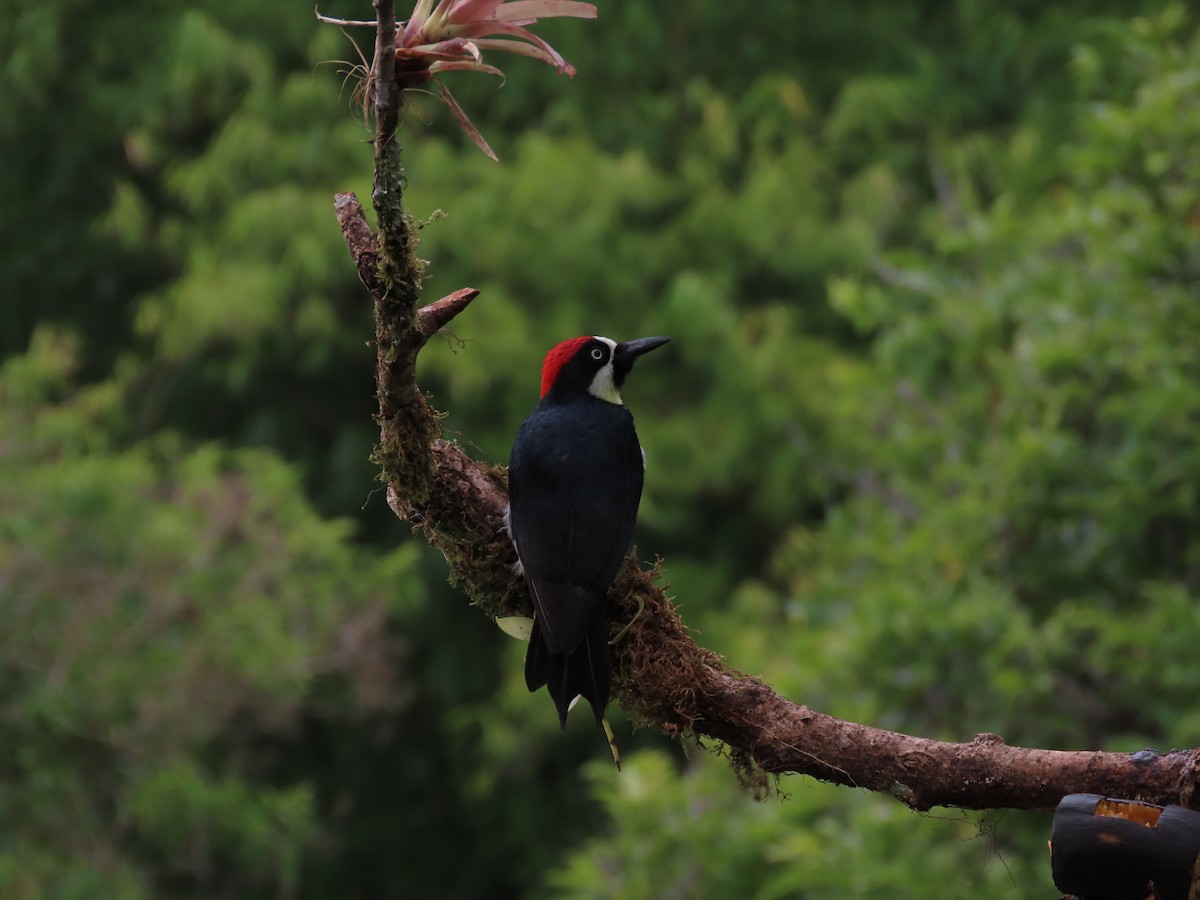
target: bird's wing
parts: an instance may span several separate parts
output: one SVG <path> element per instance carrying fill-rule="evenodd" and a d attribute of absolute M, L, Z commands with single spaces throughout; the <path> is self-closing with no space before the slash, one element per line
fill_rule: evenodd
<path fill-rule="evenodd" d="M 613 412 L 612 420 L 593 428 L 573 431 L 561 439 L 562 453 L 551 458 L 525 459 L 515 453 L 510 465 L 510 528 L 532 593 L 547 645 L 554 652 L 571 652 L 583 640 L 597 615 L 631 541 L 644 478 L 641 454 L 630 414 L 624 408 L 606 404 Z M 601 469 L 589 469 L 580 464 L 586 458 L 612 461 Z M 532 418 L 525 426 L 537 429 L 563 424 L 550 421 L 538 422 Z"/>

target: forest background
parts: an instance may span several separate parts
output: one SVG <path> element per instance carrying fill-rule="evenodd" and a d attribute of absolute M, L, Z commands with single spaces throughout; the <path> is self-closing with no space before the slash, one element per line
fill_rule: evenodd
<path fill-rule="evenodd" d="M 601 4 L 597 22 L 548 21 L 541 31 L 580 71 L 569 81 L 526 59 L 506 63 L 507 82 L 454 74 L 445 79 L 502 160 L 486 160 L 433 96 L 416 98 L 404 122 L 409 208 L 421 219 L 428 300 L 469 284 L 483 294 L 421 358 L 421 381 L 470 452 L 499 463 L 535 398 L 541 356 L 555 341 L 581 333 L 673 335 L 673 343 L 639 368 L 626 391 L 650 462 L 636 542 L 643 559 L 657 556 L 697 640 L 795 700 L 840 717 L 930 737 L 964 740 L 983 730 L 1032 746 L 1126 750 L 1200 746 L 1200 666 L 1200 39 L 1193 10 L 1159 2 L 690 2 Z M 784 777 L 766 800 L 750 797 L 718 756 L 613 719 L 626 767 L 619 775 L 586 716 L 560 734 L 548 698 L 523 690 L 522 651 L 446 583 L 444 563 L 389 512 L 368 457 L 375 440 L 371 310 L 331 212 L 335 190 L 370 195 L 371 141 L 342 76 L 357 57 L 347 37 L 299 3 L 47 2 L 10 10 L 0 43 L 0 894 L 6 898 L 182 898 L 1050 896 L 1047 814 L 938 810 L 920 817 L 890 798 Z M 330 1 L 322 13 L 370 19 L 370 4 Z"/>

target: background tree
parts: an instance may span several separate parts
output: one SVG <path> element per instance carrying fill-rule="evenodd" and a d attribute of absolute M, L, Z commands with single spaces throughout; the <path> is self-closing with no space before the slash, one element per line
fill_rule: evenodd
<path fill-rule="evenodd" d="M 454 328 L 465 344 L 425 350 L 421 379 L 484 458 L 501 460 L 534 393 L 537 359 L 564 333 L 673 333 L 678 365 L 632 385 L 651 468 L 637 544 L 670 560 L 667 576 L 703 642 L 815 708 L 878 725 L 952 739 L 995 730 L 1013 742 L 1126 750 L 1200 744 L 1195 712 L 1196 442 L 1196 21 L 1182 6 L 1076 3 L 998 10 L 965 0 L 948 5 L 758 3 L 754 14 L 698 2 L 670 19 L 648 7 L 603 9 L 596 27 L 547 31 L 580 72 L 570 86 L 514 65 L 506 86 L 453 83 L 504 164 L 486 161 L 433 100 L 405 120 L 411 209 L 449 214 L 422 230 L 428 297 L 471 283 L 486 294 Z M 1048 894 L 1044 816 L 933 815 L 917 827 L 899 804 L 789 778 L 790 802 L 751 803 L 717 763 L 639 731 L 619 779 L 585 726 L 562 735 L 520 683 L 520 652 L 444 586 L 444 562 L 407 541 L 372 485 L 370 315 L 327 208 L 334 189 L 368 191 L 369 137 L 351 113 L 331 124 L 339 78 L 315 62 L 352 55 L 341 36 L 295 13 L 220 5 L 183 14 L 141 1 L 115 8 L 54 2 L 15 14 L 0 96 L 6 205 L 0 221 L 4 421 L 0 431 L 0 780 L 0 883 L 6 896 L 398 896 L 403 893 L 782 894 Z"/>

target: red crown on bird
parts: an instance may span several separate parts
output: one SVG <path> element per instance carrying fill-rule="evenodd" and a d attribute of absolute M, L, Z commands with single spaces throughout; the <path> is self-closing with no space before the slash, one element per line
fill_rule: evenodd
<path fill-rule="evenodd" d="M 585 335 L 561 342 L 547 353 L 543 363 L 540 396 L 544 398 L 553 386 L 561 371 L 571 360 L 582 346 L 589 341 L 593 340 L 593 336 Z"/>

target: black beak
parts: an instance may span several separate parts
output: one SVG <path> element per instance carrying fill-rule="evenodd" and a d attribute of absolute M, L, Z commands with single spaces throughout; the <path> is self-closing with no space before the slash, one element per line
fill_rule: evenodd
<path fill-rule="evenodd" d="M 664 336 L 657 336 L 638 339 L 617 344 L 613 360 L 615 382 L 619 388 L 634 365 L 636 358 L 657 348 L 668 342 L 671 338 Z"/>
<path fill-rule="evenodd" d="M 630 366 L 635 358 L 651 351 L 668 342 L 671 338 L 664 336 L 655 336 L 618 343 L 615 352 L 616 359 L 620 361 L 628 360 Z"/>

